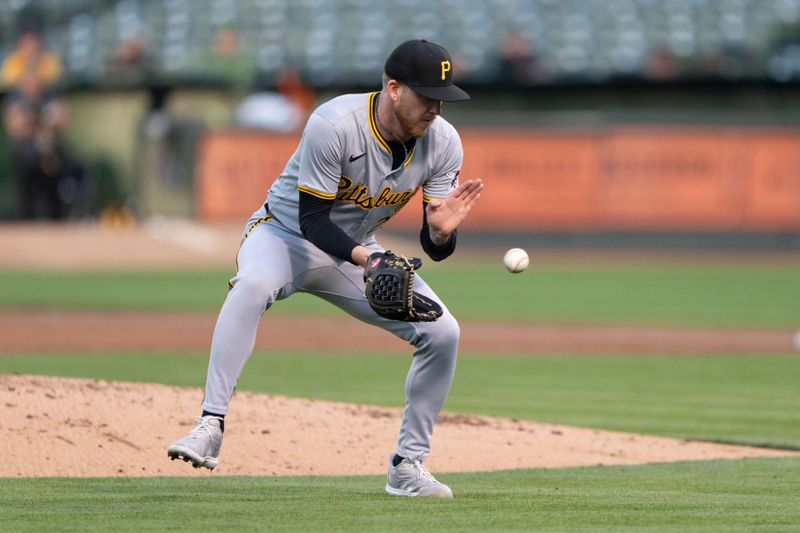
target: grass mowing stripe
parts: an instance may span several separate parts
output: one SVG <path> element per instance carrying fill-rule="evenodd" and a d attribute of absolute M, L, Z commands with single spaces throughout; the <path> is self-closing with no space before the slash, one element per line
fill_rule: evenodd
<path fill-rule="evenodd" d="M 0 511 L 0 523 L 12 531 L 69 530 L 94 531 L 139 531 L 148 529 L 184 531 L 212 530 L 303 531 L 496 531 L 569 530 L 614 531 L 624 530 L 737 531 L 746 530 L 795 531 L 800 519 L 800 508 L 795 504 L 800 459 L 764 459 L 615 467 L 518 471 L 472 474 L 443 474 L 439 477 L 454 488 L 455 500 L 390 498 L 382 493 L 384 477 L 308 478 L 208 478 L 0 479 L 0 492 L 6 495 Z"/>
<path fill-rule="evenodd" d="M 523 278 L 496 274 L 496 269 L 481 267 L 437 271 L 422 273 L 458 316 L 468 317 L 464 313 L 479 312 L 486 316 L 513 319 L 517 317 L 538 321 L 624 324 L 753 327 L 795 327 L 800 313 L 800 277 L 794 267 L 743 268 L 734 266 L 692 267 L 672 266 L 631 268 L 592 266 L 566 268 L 535 268 Z"/>
<path fill-rule="evenodd" d="M 461 358 L 452 391 L 445 407 L 447 411 L 510 417 L 659 435 L 791 448 L 800 447 L 800 400 L 797 395 L 796 375 L 800 375 L 800 358 L 780 357 L 654 357 L 642 358 L 599 356 L 515 358 L 474 356 Z M 391 356 L 294 354 L 257 354 L 251 358 L 239 382 L 240 390 L 378 405 L 401 406 L 404 401 L 404 381 L 410 358 Z M 151 382 L 200 387 L 204 384 L 207 354 L 163 355 L 112 354 L 89 356 L 0 356 L 0 371 Z"/>
<path fill-rule="evenodd" d="M 794 328 L 800 315 L 800 279 L 795 268 L 784 266 L 749 267 L 722 265 L 691 268 L 679 265 L 628 267 L 608 266 L 536 267 L 522 276 L 509 276 L 501 267 L 478 264 L 470 266 L 427 265 L 422 274 L 458 317 L 467 320 L 484 319 L 526 321 L 709 327 Z M 207 272 L 51 273 L 2 271 L 0 275 L 0 306 L 8 308 L 120 309 L 168 311 L 218 311 L 225 297 L 230 271 Z M 276 305 L 272 312 L 331 315 L 340 312 L 330 305 L 308 295 L 299 295 Z"/>

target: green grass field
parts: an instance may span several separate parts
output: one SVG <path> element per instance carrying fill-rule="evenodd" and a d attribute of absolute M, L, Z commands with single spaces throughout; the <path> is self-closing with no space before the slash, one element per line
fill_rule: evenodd
<path fill-rule="evenodd" d="M 593 530 L 796 531 L 800 520 L 796 489 L 800 484 L 800 459 L 773 459 L 443 475 L 439 478 L 453 486 L 457 499 L 448 502 L 388 499 L 382 492 L 382 478 L 239 478 L 212 476 L 202 479 L 0 479 L 0 531 L 66 530 L 159 530 L 401 531 L 414 530 L 470 531 Z M 637 357 L 616 355 L 511 357 L 494 354 L 467 353 L 462 357 L 446 411 L 493 415 L 679 437 L 800 449 L 799 357 L 709 354 Z M 478 261 L 473 265 L 426 265 L 424 275 L 461 319 L 736 328 L 797 328 L 800 321 L 800 277 L 793 267 L 741 265 L 546 265 L 521 276 L 511 276 Z M 29 273 L 0 271 L 0 307 L 7 309 L 101 309 L 216 311 L 225 295 L 227 272 L 81 273 Z M 401 405 L 408 358 L 400 356 L 294 353 L 255 353 L 238 384 L 242 390 L 391 406 Z M 203 385 L 207 353 L 117 354 L 1 354 L 0 371 L 152 382 L 191 386 Z M 274 311 L 324 317 L 340 311 L 309 297 L 297 297 L 282 304 Z"/>
<path fill-rule="evenodd" d="M 391 498 L 381 493 L 382 477 L 305 478 L 107 479 L 64 479 L 0 480 L 4 503 L 0 512 L 3 528 L 9 531 L 61 530 L 66 531 L 217 531 L 222 530 L 275 531 L 622 531 L 796 531 L 800 518 L 796 497 L 798 460 L 743 460 L 724 462 L 684 463 L 630 467 L 612 467 L 441 475 L 441 479 L 458 490 L 456 499 L 444 501 Z"/>
<path fill-rule="evenodd" d="M 624 267 L 596 265 L 534 267 L 523 275 L 510 276 L 499 267 L 478 263 L 450 268 L 437 264 L 426 266 L 423 276 L 459 318 L 549 322 L 710 327 L 793 328 L 800 326 L 800 275 L 797 268 L 789 266 L 750 266 L 708 265 L 689 267 L 685 265 Z M 13 308 L 111 309 L 217 311 L 225 297 L 229 272 L 53 273 L 0 271 L 0 307 Z M 275 311 L 311 315 L 340 313 L 333 306 L 306 295 L 299 295 L 275 306 Z"/>

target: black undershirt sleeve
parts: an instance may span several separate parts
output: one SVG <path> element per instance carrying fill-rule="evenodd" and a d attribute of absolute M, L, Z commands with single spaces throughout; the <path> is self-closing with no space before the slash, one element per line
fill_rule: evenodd
<path fill-rule="evenodd" d="M 423 203 L 423 215 L 422 228 L 420 234 L 420 242 L 424 251 L 428 254 L 431 259 L 435 261 L 440 261 L 445 259 L 453 253 L 456 247 L 457 235 L 457 230 L 453 231 L 448 240 L 444 245 L 438 246 L 431 240 L 427 218 L 426 209 L 427 203 Z"/>
<path fill-rule="evenodd" d="M 323 251 L 329 254 L 352 263 L 352 250 L 359 244 L 331 221 L 329 214 L 335 200 L 322 199 L 299 190 L 299 219 L 300 227 L 303 237 Z"/>
<path fill-rule="evenodd" d="M 302 234 L 307 240 L 322 250 L 338 258 L 352 262 L 352 250 L 359 244 L 331 221 L 329 216 L 334 200 L 322 199 L 299 190 L 299 221 Z M 457 239 L 457 231 L 453 232 L 447 242 L 441 246 L 434 244 L 430 237 L 425 209 L 423 207 L 423 217 L 422 228 L 420 232 L 420 242 L 424 251 L 435 261 L 440 261 L 450 256 L 455 250 Z"/>

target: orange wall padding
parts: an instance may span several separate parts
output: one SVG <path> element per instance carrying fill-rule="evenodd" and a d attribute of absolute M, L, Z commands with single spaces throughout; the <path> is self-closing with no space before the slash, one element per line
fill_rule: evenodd
<path fill-rule="evenodd" d="M 591 132 L 569 131 L 543 132 L 461 129 L 465 157 L 460 179 L 482 177 L 487 187 L 465 226 L 484 230 L 669 230 L 738 231 L 757 230 L 800 231 L 800 130 L 770 128 L 736 129 L 713 127 L 617 127 Z M 245 220 L 262 203 L 270 184 L 278 176 L 297 145 L 298 137 L 242 131 L 209 132 L 203 139 L 197 167 L 196 205 L 199 218 L 209 221 Z M 421 194 L 390 223 L 394 227 L 419 227 Z"/>

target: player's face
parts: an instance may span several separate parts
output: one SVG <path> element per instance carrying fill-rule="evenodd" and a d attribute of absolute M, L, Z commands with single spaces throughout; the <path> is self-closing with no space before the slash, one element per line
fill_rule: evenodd
<path fill-rule="evenodd" d="M 403 86 L 401 91 L 399 91 L 399 97 L 395 104 L 394 109 L 395 115 L 403 130 L 406 135 L 413 138 L 420 138 L 425 135 L 429 126 L 441 112 L 443 102 L 425 97 L 416 93 L 408 87 Z"/>

